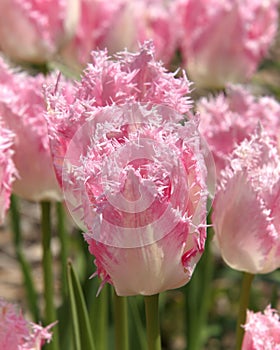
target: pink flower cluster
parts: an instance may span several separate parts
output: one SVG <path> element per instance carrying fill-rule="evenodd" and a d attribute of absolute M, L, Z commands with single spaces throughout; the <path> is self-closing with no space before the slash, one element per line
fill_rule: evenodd
<path fill-rule="evenodd" d="M 206 234 L 207 198 L 209 194 L 209 171 L 213 168 L 207 148 L 198 131 L 202 132 L 212 151 L 219 177 L 219 184 L 213 208 L 212 220 L 222 257 L 233 268 L 251 273 L 268 273 L 280 267 L 280 158 L 278 144 L 280 132 L 280 104 L 271 97 L 255 97 L 241 85 L 231 85 L 219 96 L 200 99 L 196 106 L 202 121 L 192 115 L 192 102 L 189 96 L 191 84 L 183 71 L 181 75 L 166 71 L 162 62 L 169 63 L 174 57 L 177 48 L 190 75 L 198 86 L 220 88 L 231 82 L 240 82 L 250 79 L 269 48 L 277 29 L 277 0 L 243 0 L 210 1 L 196 0 L 157 1 L 145 0 L 119 0 L 112 2 L 101 0 L 35 1 L 3 0 L 0 5 L 0 12 L 7 14 L 0 25 L 0 49 L 16 61 L 44 63 L 57 58 L 67 65 L 79 69 L 87 64 L 80 81 L 74 83 L 54 74 L 32 76 L 8 66 L 4 60 L 0 59 L 0 125 L 1 192 L 1 220 L 9 204 L 12 181 L 14 193 L 31 200 L 60 200 L 62 191 L 73 218 L 86 232 L 84 236 L 95 259 L 98 274 L 104 282 L 113 284 L 118 295 L 153 294 L 181 286 L 188 282 L 203 252 Z M 39 326 L 32 326 L 31 336 L 26 330 L 23 318 L 19 318 L 19 330 L 24 333 L 23 339 L 31 344 Z M 2 305 L 2 317 L 14 318 L 8 306 Z M 132 51 L 114 52 L 125 47 Z M 41 334 L 36 347 L 41 345 Z M 58 181 L 53 171 L 53 162 Z M 154 42 L 144 40 L 151 37 Z M 137 52 L 138 42 L 142 43 Z"/>
<path fill-rule="evenodd" d="M 278 23 L 277 0 L 228 0 L 224 1 L 212 0 L 117 0 L 113 1 L 101 0 L 46 0 L 1 0 L 0 12 L 5 13 L 0 24 L 0 49 L 13 60 L 21 62 L 43 63 L 55 60 L 67 65 L 72 71 L 79 70 L 87 65 L 92 50 L 107 48 L 110 54 L 126 49 L 136 52 L 139 45 L 150 39 L 154 41 L 156 58 L 168 64 L 174 59 L 176 63 L 183 65 L 197 86 L 221 88 L 228 82 L 242 82 L 250 79 L 267 53 L 275 37 Z"/>
<path fill-rule="evenodd" d="M 4 350 L 40 350 L 45 342 L 49 342 L 51 339 L 51 334 L 49 331 L 52 326 L 49 326 L 45 328 L 41 326 L 28 321 L 23 317 L 22 313 L 18 310 L 16 306 L 12 304 L 0 299 L 0 348 Z"/>
<path fill-rule="evenodd" d="M 280 322 L 278 313 L 269 306 L 267 306 L 263 313 L 259 312 L 255 313 L 251 311 L 247 310 L 247 316 L 246 323 L 244 326 L 245 334 L 242 346 L 242 350 L 280 350 Z"/>

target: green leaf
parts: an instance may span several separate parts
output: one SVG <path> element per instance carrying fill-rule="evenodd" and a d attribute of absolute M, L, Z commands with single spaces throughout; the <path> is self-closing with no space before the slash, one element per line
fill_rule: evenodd
<path fill-rule="evenodd" d="M 80 350 L 84 349 L 91 350 L 95 350 L 93 339 L 90 326 L 89 317 L 81 286 L 78 278 L 72 266 L 71 262 L 68 262 L 68 284 L 70 301 L 72 313 L 73 323 L 74 339 L 76 350 Z"/>

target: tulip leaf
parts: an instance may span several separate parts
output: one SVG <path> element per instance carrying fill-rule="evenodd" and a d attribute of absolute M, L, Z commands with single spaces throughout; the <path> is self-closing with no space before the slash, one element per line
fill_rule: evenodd
<path fill-rule="evenodd" d="M 74 341 L 76 349 L 77 350 L 85 349 L 90 350 L 95 350 L 93 339 L 90 326 L 89 317 L 81 286 L 78 278 L 73 268 L 72 264 L 68 261 L 68 284 L 70 300 L 73 321 Z"/>

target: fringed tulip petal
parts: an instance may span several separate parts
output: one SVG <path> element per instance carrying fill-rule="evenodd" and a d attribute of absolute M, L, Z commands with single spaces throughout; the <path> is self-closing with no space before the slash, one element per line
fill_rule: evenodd
<path fill-rule="evenodd" d="M 254 131 L 258 124 L 261 123 L 263 127 L 276 143 L 280 133 L 280 104 L 272 97 L 267 96 L 255 97 L 251 92 L 240 85 L 231 85 L 226 88 L 226 93 L 221 93 L 216 96 L 206 98 L 204 97 L 199 100 L 197 104 L 197 108 L 200 116 L 200 123 L 199 127 L 200 131 L 205 138 L 213 155 L 216 164 L 217 174 L 219 174 L 226 164 L 228 156 L 233 150 L 235 146 L 241 143 L 244 139 L 248 139 Z"/>
<path fill-rule="evenodd" d="M 49 331 L 52 325 L 44 328 L 41 326 L 28 321 L 24 318 L 22 314 L 16 307 L 16 306 L 3 300 L 0 300 L 0 348 L 4 350 L 41 350 L 45 342 L 50 342 L 52 337 Z"/>
<path fill-rule="evenodd" d="M 248 310 L 247 315 L 246 324 L 244 325 L 245 333 L 243 342 L 242 346 L 242 350 L 280 350 L 280 322 L 278 313 L 269 306 L 267 306 L 263 313 L 259 312 L 254 313 L 254 312 Z"/>

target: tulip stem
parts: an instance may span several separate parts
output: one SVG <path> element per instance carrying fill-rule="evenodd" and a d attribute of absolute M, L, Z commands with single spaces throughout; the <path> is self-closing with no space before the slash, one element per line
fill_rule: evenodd
<path fill-rule="evenodd" d="M 28 261 L 27 261 L 23 252 L 22 241 L 21 222 L 21 218 L 18 207 L 18 201 L 15 195 L 12 195 L 11 198 L 10 212 L 11 218 L 11 223 L 16 254 L 21 267 L 23 278 L 29 306 L 34 320 L 37 324 L 39 321 L 39 310 L 37 302 L 38 302 L 37 294 L 36 292 L 32 275 L 32 270 L 30 265 Z"/>
<path fill-rule="evenodd" d="M 249 304 L 250 294 L 251 285 L 254 277 L 254 275 L 246 272 L 243 273 L 243 278 L 240 297 L 239 310 L 237 322 L 236 333 L 236 350 L 241 350 L 244 334 L 244 328 L 241 326 L 244 325 L 246 321 L 246 312 Z"/>
<path fill-rule="evenodd" d="M 108 349 L 108 310 L 108 300 L 109 302 L 108 293 L 109 287 L 106 283 L 97 298 L 95 298 L 90 310 L 90 318 L 92 321 L 92 330 L 95 343 L 96 349 L 100 350 L 104 350 Z"/>
<path fill-rule="evenodd" d="M 204 252 L 198 264 L 197 265 L 191 280 L 185 288 L 186 311 L 187 329 L 186 328 L 188 349 L 197 350 L 202 349 L 206 341 L 207 329 L 206 330 L 210 304 L 211 306 L 212 290 L 211 282 L 213 277 L 214 267 L 214 259 L 211 250 L 211 242 L 213 235 L 213 231 L 209 227 Z"/>
<path fill-rule="evenodd" d="M 56 205 L 57 221 L 57 227 L 58 235 L 60 242 L 60 249 L 61 269 L 62 291 L 62 297 L 65 299 L 67 295 L 67 273 L 68 245 L 68 237 L 67 233 L 65 229 L 65 224 L 64 209 L 62 205 L 59 201 Z"/>
<path fill-rule="evenodd" d="M 115 329 L 115 350 L 127 350 L 129 349 L 128 342 L 128 328 L 127 307 L 127 302 L 126 297 L 123 297 L 119 296 L 114 292 L 114 315 L 115 325 L 114 323 Z"/>
<path fill-rule="evenodd" d="M 145 296 L 145 304 L 146 322 L 147 336 L 148 350 L 161 350 L 160 324 L 159 315 L 159 294 L 149 296 Z"/>
<path fill-rule="evenodd" d="M 52 267 L 53 261 L 51 251 L 51 217 L 50 212 L 51 206 L 50 202 L 41 202 L 41 219 L 42 237 L 43 259 L 42 257 L 43 270 L 44 290 L 45 312 L 45 323 L 49 324 L 57 320 L 56 315 L 56 311 L 54 303 L 54 293 L 53 272 Z M 52 340 L 48 346 L 48 350 L 58 350 L 58 332 L 57 327 L 54 327 Z"/>

